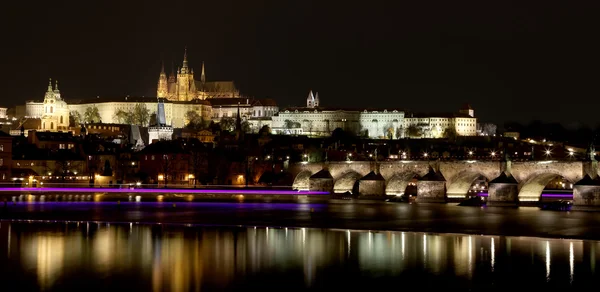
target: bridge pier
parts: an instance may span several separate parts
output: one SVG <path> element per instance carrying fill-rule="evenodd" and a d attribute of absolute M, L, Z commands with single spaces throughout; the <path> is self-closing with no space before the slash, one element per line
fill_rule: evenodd
<path fill-rule="evenodd" d="M 318 191 L 333 192 L 334 185 L 333 178 L 329 171 L 325 168 L 309 177 L 309 191 Z"/>
<path fill-rule="evenodd" d="M 385 197 L 385 180 L 381 174 L 372 171 L 363 177 L 359 181 L 359 197 Z"/>
<path fill-rule="evenodd" d="M 443 175 L 439 172 L 435 172 L 431 167 L 428 172 L 425 176 L 421 177 L 417 183 L 417 194 L 416 203 L 447 203 L 446 184 L 446 180 Z"/>
<path fill-rule="evenodd" d="M 516 207 L 518 204 L 518 183 L 515 179 L 510 173 L 507 176 L 506 172 L 502 172 L 500 176 L 489 182 L 487 206 L 497 206 Z"/>
<path fill-rule="evenodd" d="M 600 210 L 600 180 L 596 175 L 596 179 L 592 179 L 587 173 L 583 179 L 574 184 L 573 193 L 573 205 L 572 210 Z"/>

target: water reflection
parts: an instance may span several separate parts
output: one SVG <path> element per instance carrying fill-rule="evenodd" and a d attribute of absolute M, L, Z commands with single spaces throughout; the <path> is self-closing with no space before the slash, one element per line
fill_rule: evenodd
<path fill-rule="evenodd" d="M 3 222 L 0 226 L 0 255 L 0 271 L 12 270 L 21 275 L 12 280 L 25 281 L 31 276 L 39 289 L 75 288 L 82 283 L 73 279 L 103 279 L 120 287 L 128 283 L 138 290 L 165 291 L 191 291 L 233 289 L 258 285 L 279 285 L 287 282 L 296 287 L 324 287 L 389 279 L 398 282 L 436 277 L 445 280 L 436 285 L 434 280 L 427 287 L 451 285 L 467 288 L 484 288 L 493 283 L 513 283 L 520 280 L 538 284 L 575 285 L 592 281 L 595 271 L 597 241 L 543 240 L 532 238 L 513 238 L 460 235 L 443 235 L 403 232 L 387 232 L 274 228 L 223 228 L 171 227 L 129 224 L 117 225 L 100 224 L 14 223 Z"/>

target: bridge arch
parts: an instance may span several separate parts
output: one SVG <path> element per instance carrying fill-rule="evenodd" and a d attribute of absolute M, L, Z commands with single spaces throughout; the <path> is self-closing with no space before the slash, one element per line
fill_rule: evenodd
<path fill-rule="evenodd" d="M 520 186 L 518 197 L 520 201 L 539 201 L 541 197 L 543 191 L 550 182 L 555 179 L 560 177 L 568 181 L 573 184 L 575 182 L 568 178 L 555 171 L 549 172 L 543 172 L 534 174 Z"/>
<path fill-rule="evenodd" d="M 449 182 L 447 188 L 447 194 L 448 198 L 466 198 L 467 195 L 472 185 L 476 180 L 481 179 L 489 182 L 490 178 L 489 178 L 484 174 L 480 172 L 472 170 L 464 170 L 455 175 Z"/>
<path fill-rule="evenodd" d="M 386 189 L 385 191 L 386 195 L 403 195 L 405 192 L 409 182 L 415 177 L 418 177 L 418 173 L 410 171 L 409 172 L 399 173 L 393 175 L 386 183 Z"/>
<path fill-rule="evenodd" d="M 304 191 L 309 190 L 309 181 L 310 177 L 312 174 L 312 172 L 308 170 L 303 170 L 296 176 L 292 185 L 292 189 Z"/>
<path fill-rule="evenodd" d="M 334 193 L 341 193 L 350 192 L 354 194 L 357 190 L 359 179 L 363 176 L 358 173 L 354 171 L 348 171 L 340 176 L 334 183 Z"/>

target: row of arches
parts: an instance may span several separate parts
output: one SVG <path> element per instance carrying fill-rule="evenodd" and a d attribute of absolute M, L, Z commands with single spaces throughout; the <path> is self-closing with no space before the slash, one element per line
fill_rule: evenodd
<path fill-rule="evenodd" d="M 544 191 L 563 191 L 567 192 L 572 189 L 575 182 L 568 179 L 556 172 L 532 173 L 527 179 L 519 182 L 519 198 L 526 200 L 538 200 Z M 449 198 L 466 198 L 469 194 L 473 195 L 477 193 L 487 193 L 489 183 L 495 177 L 489 177 L 484 174 L 474 171 L 463 171 L 449 179 L 447 177 L 446 188 L 446 192 Z M 408 171 L 401 173 L 397 173 L 386 179 L 385 188 L 385 195 L 401 195 L 414 192 L 414 187 L 420 176 L 417 172 Z M 333 193 L 343 193 L 348 192 L 357 194 L 358 183 L 362 175 L 354 171 L 347 171 L 334 180 Z M 309 180 L 312 172 L 308 170 L 303 170 L 296 177 L 293 184 L 293 189 L 304 190 L 308 190 L 309 186 Z"/>

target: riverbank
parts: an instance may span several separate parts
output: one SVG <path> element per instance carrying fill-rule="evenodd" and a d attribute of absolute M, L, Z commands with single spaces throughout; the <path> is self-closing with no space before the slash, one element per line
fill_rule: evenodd
<path fill-rule="evenodd" d="M 186 224 L 246 226 L 294 227 L 373 230 L 407 231 L 437 233 L 456 233 L 490 235 L 522 236 L 600 240 L 600 216 L 592 212 L 566 212 L 544 211 L 534 207 L 506 208 L 483 207 L 464 207 L 452 205 L 389 203 L 354 204 L 330 202 L 326 203 L 313 202 L 307 203 L 206 202 L 30 202 L 10 202 L 4 207 L 0 207 L 0 218 L 4 220 L 81 221 L 135 223 Z"/>

